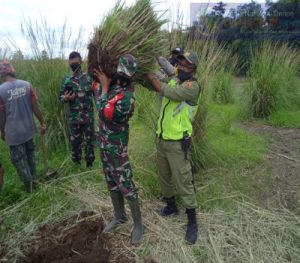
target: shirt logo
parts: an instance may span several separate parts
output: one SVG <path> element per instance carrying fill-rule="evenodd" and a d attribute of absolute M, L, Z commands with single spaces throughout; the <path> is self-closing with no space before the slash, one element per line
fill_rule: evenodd
<path fill-rule="evenodd" d="M 14 100 L 18 98 L 22 97 L 26 95 L 26 88 L 25 86 L 23 87 L 18 88 L 14 89 L 11 89 L 7 91 L 10 96 L 8 99 L 8 101 Z"/>

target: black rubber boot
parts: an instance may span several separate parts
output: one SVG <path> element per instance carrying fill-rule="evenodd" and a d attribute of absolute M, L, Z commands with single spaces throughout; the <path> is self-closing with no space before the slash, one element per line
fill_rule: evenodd
<path fill-rule="evenodd" d="M 103 230 L 104 233 L 108 233 L 115 229 L 118 225 L 124 223 L 128 220 L 125 211 L 124 204 L 124 200 L 123 196 L 120 192 L 116 192 L 112 191 L 114 192 L 110 192 L 111 196 L 111 198 L 114 210 L 114 217 L 112 221 L 106 225 L 104 229 Z"/>
<path fill-rule="evenodd" d="M 179 213 L 179 211 L 176 205 L 175 199 L 174 195 L 173 197 L 165 198 L 165 199 L 167 202 L 167 206 L 164 207 L 164 208 L 156 210 L 157 211 L 159 215 L 164 216 L 178 215 Z"/>
<path fill-rule="evenodd" d="M 138 199 L 135 201 L 130 201 L 128 202 L 130 207 L 134 224 L 134 226 L 133 230 L 131 234 L 131 243 L 134 244 L 138 243 L 141 241 L 144 231 L 144 227 L 142 223 L 141 216 L 140 208 Z"/>
<path fill-rule="evenodd" d="M 186 209 L 186 213 L 188 218 L 188 222 L 187 226 L 186 235 L 185 239 L 186 239 L 188 243 L 193 244 L 195 244 L 197 240 L 198 236 L 198 229 L 196 217 L 196 212 L 195 208 L 191 209 Z"/>

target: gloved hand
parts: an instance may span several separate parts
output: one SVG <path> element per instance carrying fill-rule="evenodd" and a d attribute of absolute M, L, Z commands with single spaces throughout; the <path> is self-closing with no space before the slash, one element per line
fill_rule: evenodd
<path fill-rule="evenodd" d="M 165 73 L 170 77 L 174 76 L 175 72 L 175 67 L 165 58 L 161 56 L 157 58 L 158 63 Z"/>

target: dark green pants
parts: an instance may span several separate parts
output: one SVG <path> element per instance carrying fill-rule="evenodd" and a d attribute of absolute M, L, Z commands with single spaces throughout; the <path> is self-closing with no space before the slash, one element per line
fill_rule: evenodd
<path fill-rule="evenodd" d="M 132 170 L 129 162 L 128 149 L 128 145 L 111 145 L 104 148 L 106 149 L 101 149 L 101 159 L 105 177 L 109 191 L 114 191 L 121 192 L 126 199 L 130 201 L 137 201 L 137 190 L 134 183 L 132 179 Z"/>
<path fill-rule="evenodd" d="M 175 191 L 176 189 L 182 199 L 185 208 L 196 208 L 197 204 L 194 184 L 193 181 L 193 175 L 191 170 L 190 155 L 189 153 L 187 160 L 181 147 L 181 141 L 166 141 L 161 139 L 157 139 L 157 159 L 158 175 L 162 193 L 164 197 L 171 197 L 175 195 Z"/>
<path fill-rule="evenodd" d="M 14 165 L 16 168 L 18 174 L 23 182 L 26 183 L 32 182 L 36 180 L 36 175 L 35 154 L 35 147 L 33 139 L 30 140 L 22 144 L 14 146 L 10 146 L 10 150 L 11 160 Z"/>
<path fill-rule="evenodd" d="M 82 151 L 82 145 L 84 145 L 85 157 L 86 162 L 90 164 L 92 164 L 95 158 L 94 153 L 94 130 L 93 123 L 83 124 L 72 124 L 71 122 L 70 127 L 70 137 L 72 156 L 72 160 L 75 162 L 79 162 L 81 161 Z"/>

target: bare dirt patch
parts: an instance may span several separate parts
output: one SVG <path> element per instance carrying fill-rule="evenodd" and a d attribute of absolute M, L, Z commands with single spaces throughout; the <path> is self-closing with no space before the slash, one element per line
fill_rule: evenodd
<path fill-rule="evenodd" d="M 113 262 L 128 263 L 135 262 L 134 255 L 126 249 L 120 240 L 113 235 L 107 235 L 102 233 L 104 224 L 101 218 L 95 216 L 94 212 L 83 212 L 78 215 L 73 216 L 56 224 L 51 225 L 47 224 L 39 228 L 32 239 L 27 242 L 22 249 L 25 256 L 21 258 L 18 262 L 29 263 L 52 263 L 56 262 L 65 263 L 93 263 L 100 263 Z"/>
<path fill-rule="evenodd" d="M 265 136 L 269 143 L 267 155 L 266 157 L 270 165 L 271 171 L 271 182 L 263 196 L 262 204 L 267 208 L 274 209 L 287 209 L 300 215 L 300 129 L 285 129 L 261 124 L 251 123 L 241 124 L 241 127 L 251 132 Z"/>

